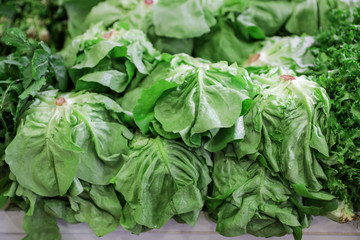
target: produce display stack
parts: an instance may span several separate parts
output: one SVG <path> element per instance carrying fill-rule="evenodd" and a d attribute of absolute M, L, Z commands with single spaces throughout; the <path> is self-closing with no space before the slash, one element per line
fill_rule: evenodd
<path fill-rule="evenodd" d="M 360 208 L 360 1 L 354 0 L 130 0 L 25 0 L 13 1 L 0 1 L 0 206 L 6 210 L 21 209 L 26 212 L 23 225 L 27 240 L 62 239 L 55 219 L 73 223 L 86 222 L 97 236 L 103 236 L 121 227 L 135 234 L 160 228 L 173 218 L 179 223 L 194 225 L 202 211 L 217 223 L 216 231 L 223 236 L 250 234 L 261 237 L 291 235 L 301 240 L 303 229 L 311 225 L 313 216 L 325 216 L 340 223 L 359 220 L 356 213 Z"/>

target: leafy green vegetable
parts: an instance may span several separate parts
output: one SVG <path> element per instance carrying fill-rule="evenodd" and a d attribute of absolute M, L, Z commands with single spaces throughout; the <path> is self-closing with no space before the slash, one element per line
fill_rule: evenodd
<path fill-rule="evenodd" d="M 86 222 L 97 236 L 103 236 L 117 229 L 120 224 L 120 218 L 122 214 L 122 209 L 120 201 L 112 185 L 102 186 L 96 185 L 92 185 L 83 181 L 75 180 L 71 187 L 70 192 L 66 197 L 48 198 L 42 198 L 19 185 L 17 186 L 16 195 L 24 198 L 23 206 L 28 209 L 24 221 L 23 227 L 27 235 L 24 239 L 60 239 L 60 235 L 56 220 L 55 218 L 60 218 L 70 223 Z"/>
<path fill-rule="evenodd" d="M 294 232 L 294 239 L 301 239 L 298 233 L 303 228 L 308 226 L 310 216 L 298 214 L 297 210 L 290 200 L 291 192 L 286 184 L 285 184 L 257 161 L 251 160 L 246 157 L 238 160 L 233 151 L 229 148 L 227 153 L 221 152 L 216 153 L 214 157 L 214 168 L 212 177 L 214 182 L 211 196 L 207 203 L 211 216 L 217 220 L 217 226 L 216 231 L 225 236 L 236 236 L 248 233 L 261 237 L 280 236 Z"/>
<path fill-rule="evenodd" d="M 96 25 L 84 34 L 74 39 L 71 44 L 64 50 L 63 54 L 65 58 L 65 62 L 70 69 L 70 74 L 76 86 L 77 91 L 86 89 L 99 92 L 103 92 L 108 89 L 120 93 L 124 91 L 136 74 L 148 74 L 153 67 L 153 63 L 158 53 L 146 39 L 146 37 L 140 30 L 127 30 L 118 25 L 114 25 L 113 29 L 106 30 L 100 25 Z"/>
<path fill-rule="evenodd" d="M 221 7 L 221 17 L 218 17 L 217 24 L 212 28 L 210 32 L 195 40 L 194 55 L 203 58 L 213 61 L 220 61 L 225 60 L 231 63 L 236 61 L 240 64 L 247 60 L 250 55 L 259 49 L 259 40 L 265 40 L 265 38 L 278 35 L 283 36 L 289 36 L 294 34 L 301 35 L 303 34 L 314 35 L 318 33 L 320 29 L 325 29 L 329 27 L 329 10 L 338 8 L 351 9 L 357 4 L 338 0 L 329 1 L 323 0 L 307 0 L 301 1 L 289 0 L 285 1 L 281 0 L 274 0 L 230 1 L 224 1 Z M 308 37 L 301 37 L 297 36 L 293 41 L 293 45 L 300 37 L 304 43 L 297 46 L 304 51 L 311 44 Z M 279 53 L 286 49 L 292 53 L 296 49 L 288 49 L 288 43 Z M 278 46 L 283 44 L 290 40 L 284 40 L 284 42 L 280 42 Z M 277 41 L 276 37 L 269 41 Z M 303 67 L 298 70 L 303 71 Z M 268 62 L 271 66 L 273 63 Z M 312 60 L 307 56 L 308 60 Z"/>
<path fill-rule="evenodd" d="M 236 29 L 232 27 L 230 23 L 221 19 L 217 25 L 213 28 L 211 32 L 196 40 L 195 42 L 194 55 L 214 62 L 221 61 L 226 61 L 230 63 L 235 63 L 233 62 L 241 63 L 245 61 L 251 53 L 255 52 L 259 48 L 258 44 L 253 44 L 246 41 L 238 37 L 236 33 Z"/>
<path fill-rule="evenodd" d="M 291 16 L 288 20 L 285 26 L 286 30 L 293 34 L 300 35 L 304 33 L 311 35 L 315 35 L 322 29 L 326 29 L 330 26 L 329 23 L 329 15 L 332 9 L 344 9 L 349 10 L 353 8 L 358 5 L 357 1 L 353 1 L 333 0 L 329 1 L 325 0 L 306 0 L 302 1 L 293 1 L 298 2 L 295 7 Z"/>
<path fill-rule="evenodd" d="M 140 29 L 146 32 L 153 25 L 157 36 L 161 36 L 175 38 L 191 38 L 200 36 L 210 31 L 210 27 L 217 23 L 215 18 L 219 13 L 219 9 L 222 5 L 222 1 L 202 1 L 198 0 L 182 1 L 170 1 L 161 0 L 154 2 L 149 2 L 137 0 L 124 1 L 120 2 L 112 1 L 102 1 L 96 0 L 80 4 L 72 0 L 64 2 L 70 16 L 70 32 L 73 37 L 85 32 L 86 29 L 101 21 L 108 26 L 117 20 L 134 28 Z M 76 16 L 75 13 L 82 13 L 82 16 Z"/>
<path fill-rule="evenodd" d="M 19 117 L 29 104 L 34 96 L 40 91 L 50 85 L 63 90 L 67 90 L 68 82 L 67 71 L 60 57 L 54 54 L 44 42 L 39 43 L 28 40 L 26 36 L 20 29 L 14 28 L 8 28 L 3 34 L 1 41 L 16 51 L 5 57 L 0 57 L 0 124 L 1 128 L 0 133 L 0 159 L 2 158 L 5 148 L 10 142 L 14 136 L 16 131 L 16 123 Z"/>
<path fill-rule="evenodd" d="M 149 228 L 159 228 L 165 224 L 171 217 L 176 216 L 184 222 L 194 225 L 204 204 L 204 198 L 207 193 L 207 187 L 211 180 L 209 174 L 208 164 L 210 163 L 208 155 L 192 151 L 183 144 L 172 140 L 166 140 L 159 137 L 155 138 L 148 138 L 137 134 L 132 143 L 129 156 L 126 162 L 119 172 L 115 179 L 115 189 L 122 193 L 127 203 L 127 212 L 125 218 L 121 221 L 124 228 L 139 234 L 139 224 Z"/>
<path fill-rule="evenodd" d="M 153 1 L 130 0 L 118 2 L 110 0 L 104 1 L 95 0 L 84 3 L 74 8 L 69 8 L 70 22 L 74 19 L 78 19 L 74 25 L 81 30 L 75 34 L 71 34 L 73 38 L 101 21 L 106 27 L 119 20 L 120 25 L 144 31 L 158 50 L 172 54 L 181 53 L 192 54 L 213 61 L 224 61 L 241 63 L 246 59 L 250 52 L 257 48 L 256 40 L 263 40 L 267 37 L 277 35 L 308 34 L 312 35 L 317 34 L 320 29 L 329 27 L 328 15 L 331 9 L 339 8 L 350 9 L 357 5 L 355 2 L 338 0 L 305 0 L 301 1 L 293 0 L 267 0 L 239 1 L 225 0 L 208 1 L 192 0 L 188 1 L 178 0 L 169 2 L 165 0 Z M 68 0 L 66 5 L 78 5 L 72 0 Z M 82 13 L 73 17 L 73 12 Z M 74 32 L 71 27 L 70 33 Z"/>
<path fill-rule="evenodd" d="M 120 93 L 124 91 L 131 80 L 130 76 L 127 76 L 126 73 L 114 70 L 109 70 L 107 71 L 100 71 L 92 73 L 87 74 L 79 79 L 77 80 L 76 89 L 79 90 L 85 90 L 87 89 L 93 91 L 105 91 L 107 87 L 116 92 Z"/>
<path fill-rule="evenodd" d="M 132 135 L 127 128 L 119 123 L 119 115 L 123 113 L 121 107 L 105 96 L 88 93 L 74 93 L 60 94 L 55 90 L 39 93 L 36 100 L 23 115 L 18 129 L 18 133 L 6 150 L 5 160 L 21 185 L 41 196 L 56 196 L 66 194 L 76 176 L 91 183 L 105 185 L 109 183 L 110 179 L 116 175 L 121 165 L 122 154 L 126 154 L 128 150 L 128 139 L 131 139 Z"/>
<path fill-rule="evenodd" d="M 122 208 L 119 200 L 116 194 L 112 185 L 104 186 L 90 185 L 83 183 L 84 190 L 81 194 L 74 196 L 69 196 L 69 200 L 71 204 L 71 207 L 75 213 L 74 214 L 75 219 L 79 222 L 86 222 L 96 235 L 100 237 L 105 235 L 115 230 L 119 227 L 120 223 L 120 217 L 122 212 Z"/>
<path fill-rule="evenodd" d="M 328 97 L 324 89 L 314 82 L 307 80 L 305 76 L 297 77 L 293 76 L 291 72 L 285 72 L 280 69 L 278 70 L 256 76 L 252 75 L 254 81 L 262 86 L 261 94 L 255 99 L 253 104 L 248 113 L 244 116 L 245 133 L 245 137 L 243 141 L 236 144 L 235 150 L 239 158 L 251 154 L 260 154 L 264 156 L 265 164 L 275 172 L 280 174 L 292 184 L 299 184 L 304 186 L 311 191 L 320 191 L 323 187 L 323 183 L 327 178 L 319 162 L 330 165 L 328 141 L 329 137 L 328 126 L 328 120 L 330 116 L 330 106 Z"/>
<path fill-rule="evenodd" d="M 310 67 L 312 67 L 314 62 L 314 58 L 311 54 L 309 48 L 313 45 L 314 41 L 313 37 L 307 36 L 294 36 L 292 37 L 276 37 L 268 38 L 263 44 L 263 48 L 255 54 L 251 55 L 248 61 L 245 65 L 250 66 L 266 66 L 288 68 L 298 73 L 302 73 L 308 71 Z"/>
<path fill-rule="evenodd" d="M 311 35 L 317 34 L 320 28 L 328 28 L 328 14 L 331 9 L 342 8 L 348 9 L 353 7 L 353 3 L 337 0 L 328 1 L 324 0 L 301 0 L 303 1 L 289 0 L 285 1 L 281 0 L 274 0 L 270 1 L 266 0 L 257 0 L 253 1 L 249 1 L 245 4 L 235 7 L 229 8 L 231 13 L 237 13 L 235 22 L 238 26 L 241 35 L 246 39 L 263 39 L 267 36 L 273 36 L 280 33 L 288 35 L 295 34 L 300 35 L 305 33 Z"/>
<path fill-rule="evenodd" d="M 93 6 L 94 6 L 103 0 L 64 0 L 64 6 L 66 10 L 68 17 L 68 33 L 73 37 L 74 37 L 83 33 L 86 31 L 88 26 L 84 24 L 86 16 L 89 12 Z"/>
<path fill-rule="evenodd" d="M 179 38 L 191 38 L 200 36 L 210 31 L 210 27 L 216 23 L 215 16 L 221 5 L 222 1 L 219 0 L 209 1 L 192 0 L 186 1 L 173 1 L 159 0 L 157 4 L 154 5 L 153 12 L 153 20 L 156 34 L 160 36 Z"/>
<path fill-rule="evenodd" d="M 179 222 L 194 225 L 204 208 L 217 223 L 216 231 L 225 236 L 248 234 L 265 237 L 293 234 L 295 240 L 302 239 L 302 229 L 310 226 L 313 215 L 323 215 L 340 222 L 352 221 L 358 217 L 352 209 L 359 206 L 359 108 L 359 41 L 360 9 L 355 8 L 359 4 L 351 0 L 218 0 L 214 1 L 192 0 L 145 0 L 95 0 L 83 1 L 65 0 L 56 2 L 20 0 L 13 4 L 8 1 L 0 1 L 1 42 L 8 46 L 0 50 L 8 56 L 0 56 L 0 206 L 18 206 L 26 212 L 23 228 L 27 235 L 25 239 L 61 239 L 56 217 L 70 223 L 86 222 L 99 238 L 121 227 L 136 234 L 163 226 L 172 218 Z M 52 23 L 54 19 L 64 20 L 64 5 L 68 18 L 68 32 L 52 40 L 51 47 L 28 38 L 40 38 L 38 30 L 46 29 L 52 34 L 61 33 L 64 22 Z M 50 50 L 63 45 L 65 35 L 64 61 Z M 7 26 L 18 25 L 27 33 Z M 28 9 L 45 5 L 42 9 Z M 68 84 L 68 73 L 73 83 Z"/>
<path fill-rule="evenodd" d="M 171 59 L 168 59 L 169 63 L 160 65 L 161 71 L 154 70 L 155 77 L 150 74 L 149 79 L 156 79 L 155 83 L 143 91 L 133 111 L 135 121 L 143 133 L 147 133 L 150 128 L 162 136 L 168 133 L 181 137 L 188 146 L 195 147 L 201 146 L 203 137 L 208 139 L 205 144 L 205 148 L 211 151 L 216 151 L 225 147 L 228 142 L 220 142 L 214 145 L 216 135 L 223 135 L 225 130 L 228 132 L 224 135 L 231 134 L 235 139 L 228 139 L 228 141 L 238 140 L 237 135 L 241 138 L 242 134 L 234 134 L 234 130 L 243 131 L 243 128 L 236 128 L 235 125 L 238 121 L 240 117 L 246 113 L 251 103 L 251 96 L 255 96 L 256 92 L 246 71 L 235 64 L 230 66 L 223 62 L 212 64 L 206 61 L 199 59 L 194 59 L 186 55 L 178 55 Z M 164 66 L 170 68 L 163 71 Z"/>
<path fill-rule="evenodd" d="M 256 0 L 254 1 L 249 1 L 249 7 L 236 18 L 236 22 L 238 25 L 241 34 L 245 39 L 249 40 L 250 38 L 257 39 L 263 39 L 267 36 L 272 36 L 276 34 L 285 23 L 291 14 L 292 12 L 292 5 L 291 1 L 277 1 Z"/>
<path fill-rule="evenodd" d="M 222 1 L 202 1 L 198 0 L 184 1 L 154 1 L 132 0 L 117 2 L 119 1 L 92 1 L 80 4 L 72 0 L 67 0 L 65 3 L 70 19 L 69 31 L 72 38 L 83 33 L 88 29 L 101 22 L 107 27 L 118 21 L 120 25 L 127 28 L 142 30 L 148 35 L 156 48 L 164 52 L 172 53 L 172 54 L 185 52 L 191 54 L 193 47 L 193 38 L 200 36 L 210 31 L 211 27 L 217 23 L 215 17 L 219 15 Z M 82 13 L 77 15 L 74 13 Z"/>
<path fill-rule="evenodd" d="M 286 30 L 294 34 L 301 35 L 299 34 L 305 33 L 311 35 L 313 35 L 317 33 L 319 29 L 319 24 L 318 26 L 319 21 L 318 10 L 317 0 L 306 0 L 300 2 L 296 5 L 292 14 L 285 26 Z"/>
<path fill-rule="evenodd" d="M 359 156 L 360 136 L 359 132 L 360 120 L 359 114 L 360 104 L 359 86 L 360 66 L 359 59 L 360 53 L 359 40 L 360 9 L 358 8 L 353 11 L 353 17 L 348 11 L 342 10 L 335 10 L 332 15 L 330 28 L 320 33 L 316 38 L 316 42 L 312 51 L 316 58 L 313 75 L 316 75 L 315 80 L 326 89 L 331 100 L 331 112 L 330 125 L 333 136 L 330 152 L 332 161 L 336 162 L 336 165 L 326 170 L 329 180 L 326 185 L 329 190 L 338 197 L 346 202 L 346 204 L 352 205 L 359 210 L 360 199 L 359 195 L 360 187 L 360 171 Z"/>
<path fill-rule="evenodd" d="M 342 201 L 336 209 L 336 210 L 331 211 L 326 213 L 325 216 L 330 219 L 337 222 L 341 223 L 345 223 L 353 221 L 358 219 L 359 216 L 356 214 L 354 212 L 353 206 L 348 203 L 346 203 Z"/>
<path fill-rule="evenodd" d="M 23 240 L 28 240 L 49 239 L 60 240 L 61 236 L 55 219 L 44 210 L 43 202 L 39 200 L 40 201 L 36 201 L 36 205 L 34 207 L 34 213 L 30 216 L 25 216 L 24 219 L 23 228 L 27 235 Z"/>

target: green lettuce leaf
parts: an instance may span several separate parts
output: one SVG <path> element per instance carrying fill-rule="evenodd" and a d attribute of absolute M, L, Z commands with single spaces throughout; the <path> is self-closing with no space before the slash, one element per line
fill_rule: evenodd
<path fill-rule="evenodd" d="M 86 16 L 95 5 L 102 1 L 102 0 L 65 0 L 64 3 L 65 8 L 68 16 L 68 31 L 71 36 L 74 37 L 81 34 L 86 31 L 86 30 L 88 26 L 84 24 Z"/>
<path fill-rule="evenodd" d="M 177 38 L 191 38 L 200 36 L 210 31 L 211 26 L 215 25 L 216 21 L 215 17 L 222 3 L 220 0 L 210 1 L 191 0 L 187 1 L 180 0 L 174 1 L 159 0 L 154 6 L 153 11 L 153 18 L 156 35 Z"/>
<path fill-rule="evenodd" d="M 212 64 L 206 61 L 199 59 L 194 59 L 186 55 L 178 55 L 170 60 L 170 69 L 158 75 L 158 81 L 143 91 L 134 109 L 134 118 L 136 123 L 144 134 L 150 129 L 157 127 L 156 132 L 164 136 L 164 133 L 168 133 L 175 134 L 181 137 L 186 144 L 193 147 L 199 147 L 203 138 L 207 138 L 210 145 L 211 139 L 218 134 L 223 134 L 220 130 L 234 127 L 240 117 L 246 113 L 256 92 L 246 71 L 235 64 L 230 66 L 223 62 Z M 216 151 L 223 147 L 223 143 L 218 146 L 214 145 L 207 150 Z M 241 134 L 235 134 L 228 132 L 234 136 L 241 136 Z M 239 139 L 228 139 L 230 141 Z M 240 130 L 242 128 L 233 128 Z M 149 78 L 153 78 L 150 74 Z"/>
<path fill-rule="evenodd" d="M 138 30 L 128 30 L 117 24 L 107 30 L 99 23 L 83 34 L 73 39 L 71 44 L 64 49 L 63 54 L 66 65 L 70 68 L 69 73 L 76 86 L 76 90 L 87 90 L 99 92 L 104 92 L 107 90 L 111 90 L 117 93 L 122 93 L 130 83 L 136 75 L 148 74 L 152 69 L 155 62 L 155 58 L 159 53 L 154 49 L 152 45 L 146 38 L 145 34 Z"/>
<path fill-rule="evenodd" d="M 95 184 L 108 184 L 111 178 L 115 176 L 121 164 L 122 155 L 127 153 L 128 149 L 127 141 L 133 136 L 128 129 L 118 121 L 123 110 L 114 102 L 105 96 L 87 93 L 74 93 L 60 94 L 55 90 L 40 93 L 32 106 L 24 113 L 16 136 L 7 148 L 5 160 L 21 185 L 41 196 L 49 196 L 64 195 L 71 185 L 75 176 Z"/>
<path fill-rule="evenodd" d="M 210 33 L 206 34 L 195 41 L 194 56 L 202 58 L 215 62 L 222 61 L 226 61 L 231 64 L 235 62 L 240 63 L 244 62 L 248 57 L 252 53 L 257 50 L 259 44 L 253 43 L 248 42 L 243 39 L 238 37 L 236 28 L 226 21 L 221 19 L 216 26 L 213 27 Z"/>
<path fill-rule="evenodd" d="M 310 52 L 310 48 L 314 42 L 314 38 L 309 36 L 305 36 L 282 37 L 273 37 L 269 38 L 263 43 L 263 47 L 256 53 L 250 56 L 249 60 L 244 64 L 247 66 L 266 66 L 287 68 L 299 73 L 309 72 L 309 68 L 313 66 L 315 60 L 313 56 Z"/>
<path fill-rule="evenodd" d="M 217 152 L 214 157 L 213 180 L 213 187 L 211 197 L 207 200 L 206 204 L 212 217 L 216 219 L 217 223 L 216 231 L 225 236 L 236 236 L 248 233 L 257 236 L 265 237 L 280 236 L 294 232 L 295 239 L 299 239 L 296 232 L 307 226 L 302 224 L 302 218 L 308 218 L 308 216 L 303 216 L 299 215 L 294 205 L 290 202 L 291 192 L 286 184 L 285 184 L 265 167 L 258 162 L 245 157 L 238 160 L 231 150 L 227 153 L 221 152 Z"/>
<path fill-rule="evenodd" d="M 87 74 L 77 80 L 76 87 L 77 90 L 85 90 L 87 89 L 91 91 L 95 91 L 100 92 L 102 87 L 104 92 L 108 88 L 118 93 L 124 92 L 131 80 L 133 71 L 128 72 L 129 76 L 124 73 L 116 70 L 109 70 L 107 71 L 101 71 Z"/>
<path fill-rule="evenodd" d="M 192 151 L 183 144 L 172 140 L 166 140 L 159 137 L 153 138 L 149 138 L 137 135 L 132 143 L 129 156 L 126 162 L 119 172 L 115 179 L 115 190 L 121 192 L 127 202 L 127 206 L 125 206 L 127 212 L 122 221 L 122 225 L 127 229 L 137 233 L 145 228 L 139 226 L 144 226 L 148 228 L 159 228 L 168 222 L 173 216 L 177 216 L 184 222 L 194 225 L 204 204 L 204 198 L 207 192 L 207 187 L 211 180 L 209 174 L 209 170 L 205 158 L 202 154 Z"/>
<path fill-rule="evenodd" d="M 120 22 L 120 24 L 129 27 L 133 29 L 138 29 L 143 31 L 146 33 L 148 29 L 153 23 L 153 8 L 154 4 L 150 2 L 148 3 L 142 0 L 137 0 L 115 1 L 109 0 L 107 1 L 102 1 L 95 5 L 91 9 L 85 16 L 85 20 L 81 24 L 83 29 L 86 30 L 95 25 L 101 22 L 107 27 L 116 22 Z M 84 33 L 85 31 L 81 32 Z"/>
<path fill-rule="evenodd" d="M 318 9 L 317 0 L 307 0 L 303 1 L 300 1 L 295 7 L 291 16 L 287 22 L 285 26 L 286 30 L 291 33 L 299 35 L 303 33 L 310 34 L 308 35 L 313 35 L 317 33 L 319 28 L 319 22 Z"/>
<path fill-rule="evenodd" d="M 84 191 L 78 195 L 74 196 L 69 196 L 69 200 L 71 204 L 71 207 L 74 212 L 75 219 L 79 222 L 86 222 L 93 231 L 99 237 L 103 236 L 111 232 L 116 230 L 120 225 L 120 219 L 122 212 L 122 208 L 119 200 L 112 185 L 105 186 L 91 185 L 83 182 Z"/>
<path fill-rule="evenodd" d="M 60 240 L 61 236 L 57 224 L 56 219 L 44 210 L 44 202 L 42 200 L 37 201 L 35 206 L 34 211 L 31 216 L 24 216 L 23 228 L 27 235 L 23 240 L 45 240 L 49 239 Z"/>
<path fill-rule="evenodd" d="M 292 12 L 292 5 L 290 1 L 278 1 L 257 0 L 249 2 L 249 7 L 236 18 L 236 23 L 238 26 L 241 34 L 244 38 L 249 40 L 250 38 L 257 39 L 263 39 L 267 36 L 272 36 L 276 34 L 285 23 L 291 14 Z"/>
<path fill-rule="evenodd" d="M 44 201 L 44 208 L 47 213 L 56 218 L 61 219 L 67 222 L 68 223 L 75 224 L 79 222 L 75 219 L 75 213 L 71 208 L 70 202 L 65 197 L 64 199 L 60 198 L 46 198 L 42 201 Z"/>
<path fill-rule="evenodd" d="M 262 86 L 261 94 L 255 99 L 253 104 L 249 111 L 244 117 L 245 131 L 244 141 L 236 144 L 235 150 L 238 156 L 242 157 L 250 154 L 259 153 L 263 155 L 268 166 L 275 172 L 280 174 L 291 183 L 304 185 L 311 191 L 320 191 L 323 187 L 323 183 L 327 178 L 320 164 L 331 165 L 332 163 L 329 157 L 329 149 L 328 142 L 329 138 L 328 123 L 330 115 L 330 108 L 329 99 L 324 89 L 314 82 L 307 80 L 305 76 L 295 77 L 289 72 L 285 72 L 274 68 L 270 73 L 251 76 L 254 81 Z"/>

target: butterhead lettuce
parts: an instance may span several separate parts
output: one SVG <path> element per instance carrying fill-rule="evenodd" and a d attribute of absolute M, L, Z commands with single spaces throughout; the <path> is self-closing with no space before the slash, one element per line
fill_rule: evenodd
<path fill-rule="evenodd" d="M 132 138 L 132 133 L 119 121 L 123 110 L 113 100 L 101 95 L 89 93 L 70 93 L 62 94 L 55 90 L 50 90 L 39 94 L 34 102 L 22 116 L 17 135 L 7 148 L 5 160 L 16 179 L 21 185 L 41 196 L 49 196 L 64 195 L 70 187 L 75 177 L 85 180 L 91 183 L 104 185 L 108 184 L 111 178 L 115 176 L 122 163 L 122 155 L 128 153 L 128 140 Z"/>

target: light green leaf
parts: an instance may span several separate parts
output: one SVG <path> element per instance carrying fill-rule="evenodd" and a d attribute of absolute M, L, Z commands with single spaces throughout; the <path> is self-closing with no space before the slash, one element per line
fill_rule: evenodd
<path fill-rule="evenodd" d="M 255 39 L 263 39 L 267 36 L 271 36 L 275 35 L 288 19 L 292 12 L 292 4 L 288 1 L 273 1 L 255 0 L 250 2 L 249 8 L 242 13 L 237 17 L 236 22 L 239 26 L 241 35 L 246 39 L 254 38 Z"/>
<path fill-rule="evenodd" d="M 320 161 L 330 165 L 331 161 L 328 157 L 327 134 L 328 129 L 326 126 L 329 116 L 329 99 L 325 91 L 317 84 L 309 80 L 305 76 L 295 77 L 293 72 L 273 69 L 271 72 L 257 76 L 253 74 L 252 79 L 263 87 L 261 93 L 255 100 L 248 114 L 244 116 L 245 132 L 244 142 L 236 143 L 235 151 L 239 157 L 255 153 L 260 153 L 264 158 L 270 168 L 275 172 L 280 174 L 291 183 L 296 184 L 303 184 L 311 191 L 317 192 L 323 188 L 322 181 L 326 179 L 325 174 L 320 164 Z M 316 154 L 318 151 L 324 155 Z"/>
<path fill-rule="evenodd" d="M 291 16 L 287 22 L 285 26 L 286 30 L 293 34 L 300 35 L 304 33 L 311 35 L 317 34 L 319 27 L 319 22 L 318 9 L 317 0 L 306 0 L 298 2 Z"/>
<path fill-rule="evenodd" d="M 204 196 L 207 191 L 207 187 L 211 180 L 209 176 L 209 170 L 202 158 L 188 149 L 182 144 L 178 142 L 170 140 L 166 140 L 159 137 L 154 139 L 138 136 L 133 141 L 130 153 L 129 158 L 119 172 L 115 180 L 115 189 L 122 193 L 130 208 L 127 210 L 132 216 L 127 219 L 130 228 L 135 227 L 134 223 L 151 228 L 159 228 L 169 221 L 169 219 L 175 215 L 190 214 L 194 214 L 198 217 L 198 211 L 202 209 L 204 201 Z M 184 216 L 183 220 L 193 222 L 189 217 Z"/>
<path fill-rule="evenodd" d="M 292 204 L 288 201 L 291 194 L 287 187 L 268 170 L 257 162 L 246 158 L 238 160 L 232 156 L 228 156 L 224 153 L 218 152 L 215 157 L 213 176 L 213 186 L 212 196 L 206 204 L 210 206 L 210 212 L 217 220 L 217 232 L 225 236 L 236 236 L 248 233 L 263 237 L 280 236 L 293 232 L 288 227 L 301 226 L 299 217 Z"/>
<path fill-rule="evenodd" d="M 118 57 L 122 56 L 120 55 L 125 56 L 126 52 L 126 47 L 121 44 L 111 40 L 104 40 L 94 45 L 90 50 L 86 52 L 85 56 L 86 56 L 84 60 L 80 63 L 73 66 L 73 69 L 92 68 L 96 66 L 100 61 L 108 55 L 110 51 L 117 47 L 121 48 L 117 51 Z M 123 54 L 119 54 L 120 52 Z"/>
<path fill-rule="evenodd" d="M 99 208 L 90 201 L 85 200 L 80 197 L 73 197 L 73 201 L 77 203 L 79 208 L 76 212 L 75 217 L 77 221 L 82 222 L 86 222 L 96 235 L 96 236 L 100 237 L 114 231 L 119 227 L 120 223 L 116 218 L 109 213 Z"/>
<path fill-rule="evenodd" d="M 70 125 L 65 117 L 65 110 L 56 106 L 54 97 L 52 102 L 41 106 L 39 113 L 35 111 L 29 110 L 18 130 L 18 133 L 6 150 L 6 155 L 5 160 L 9 165 L 11 170 L 16 176 L 17 181 L 23 186 L 42 196 L 50 196 L 63 195 L 69 188 L 76 174 L 78 159 L 81 148 L 75 145 L 71 137 L 71 130 Z"/>
<path fill-rule="evenodd" d="M 60 240 L 61 236 L 57 224 L 56 219 L 44 211 L 44 206 L 42 201 L 38 201 L 34 209 L 34 213 L 30 216 L 24 216 L 23 228 L 27 235 L 23 240 L 46 240 L 51 239 L 56 240 Z"/>
<path fill-rule="evenodd" d="M 104 91 L 107 87 L 116 92 L 120 93 L 124 91 L 129 82 L 128 76 L 124 73 L 115 70 L 111 70 L 107 71 L 100 71 L 92 73 L 85 75 L 76 81 L 76 89 L 78 90 L 82 90 L 86 89 L 94 91 L 100 92 Z"/>
<path fill-rule="evenodd" d="M 107 185 L 121 167 L 123 155 L 128 153 L 128 140 L 132 138 L 132 133 L 120 123 L 120 118 L 123 119 L 125 115 L 119 105 L 109 98 L 98 94 L 88 93 L 73 93 L 59 94 L 56 90 L 43 92 L 38 95 L 34 103 L 24 114 L 17 135 L 7 148 L 5 160 L 21 185 L 42 196 L 51 196 L 64 195 L 70 187 L 76 176 L 91 183 Z"/>
<path fill-rule="evenodd" d="M 210 2 L 203 2 L 198 0 L 180 1 L 171 1 L 161 0 L 156 4 L 154 6 L 154 16 L 153 18 L 156 34 L 160 36 L 179 38 L 189 38 L 198 37 L 210 31 L 210 27 L 216 23 L 215 17 L 216 15 L 215 11 L 219 8 L 222 1 L 213 1 L 210 5 Z"/>
<path fill-rule="evenodd" d="M 233 62 L 241 63 L 246 60 L 251 53 L 255 51 L 258 47 L 258 43 L 249 43 L 241 39 L 236 36 L 236 29 L 232 27 L 227 23 L 223 21 L 220 21 L 219 24 L 214 27 L 211 32 L 207 34 L 202 37 L 195 40 L 195 46 L 194 50 L 195 56 L 209 60 L 215 62 L 222 61 L 226 61 L 230 64 L 235 63 Z"/>

